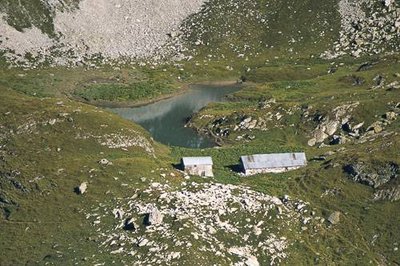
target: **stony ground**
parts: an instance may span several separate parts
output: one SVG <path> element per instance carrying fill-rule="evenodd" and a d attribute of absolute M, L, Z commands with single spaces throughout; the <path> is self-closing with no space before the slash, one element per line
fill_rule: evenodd
<path fill-rule="evenodd" d="M 356 57 L 367 54 L 379 54 L 383 52 L 392 52 L 399 49 L 398 43 L 398 38 L 400 31 L 400 10 L 398 5 L 395 0 L 377 1 L 366 0 L 358 1 L 341 0 L 339 3 L 339 10 L 342 22 L 339 41 L 335 42 L 333 51 L 327 52 L 322 56 L 326 58 L 334 58 L 343 55 L 349 54 Z"/>
<path fill-rule="evenodd" d="M 29 54 L 41 60 L 47 56 L 52 55 L 56 65 L 65 64 L 70 60 L 77 63 L 100 54 L 104 57 L 111 60 L 125 58 L 146 58 L 155 55 L 162 46 L 171 38 L 176 37 L 179 26 L 186 17 L 200 10 L 204 0 L 179 1 L 175 0 L 151 1 L 138 1 L 116 0 L 108 1 L 86 0 L 80 2 L 77 9 L 61 10 L 57 4 L 50 5 L 54 15 L 54 27 L 56 38 L 52 38 L 34 26 L 21 32 L 8 25 L 6 21 L 6 14 L 0 15 L 0 36 L 1 50 L 6 49 L 10 51 L 7 55 L 10 60 L 24 60 L 24 55 Z M 63 55 L 58 58 L 56 54 Z"/>
<path fill-rule="evenodd" d="M 240 186 L 211 183 L 198 183 L 187 180 L 177 190 L 166 184 L 152 183 L 146 190 L 133 192 L 131 197 L 104 202 L 87 211 L 86 217 L 93 225 L 100 236 L 99 247 L 102 251 L 112 254 L 121 254 L 126 262 L 133 261 L 135 265 L 181 263 L 192 259 L 194 255 L 199 264 L 201 261 L 211 263 L 214 259 L 223 264 L 240 265 L 277 265 L 289 256 L 287 249 L 297 241 L 296 235 L 307 230 L 314 230 L 316 226 L 325 226 L 323 218 L 315 216 L 315 212 L 311 211 L 309 204 L 299 200 L 293 200 L 286 196 L 281 199 Z"/>

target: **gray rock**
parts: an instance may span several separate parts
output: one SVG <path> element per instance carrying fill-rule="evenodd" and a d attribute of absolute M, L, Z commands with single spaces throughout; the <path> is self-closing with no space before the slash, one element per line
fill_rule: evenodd
<path fill-rule="evenodd" d="M 396 120 L 397 116 L 398 115 L 394 112 L 388 112 L 385 114 L 385 118 L 388 120 Z"/>
<path fill-rule="evenodd" d="M 87 188 L 87 182 L 83 182 L 83 184 L 82 182 L 78 188 L 77 186 L 77 190 L 78 194 L 84 194 L 86 192 Z"/>
<path fill-rule="evenodd" d="M 146 224 L 151 225 L 155 225 L 162 224 L 164 216 L 163 215 L 157 208 L 158 207 L 153 206 L 148 214 L 148 215 L 147 219 Z"/>
<path fill-rule="evenodd" d="M 258 266 L 260 265 L 256 257 L 254 256 L 249 256 L 245 262 L 245 265 L 248 266 Z"/>
<path fill-rule="evenodd" d="M 322 129 L 319 129 L 315 131 L 314 136 L 316 140 L 317 143 L 321 143 L 326 139 L 329 137 Z"/>
<path fill-rule="evenodd" d="M 383 127 L 382 122 L 378 121 L 375 122 L 368 127 L 366 131 L 371 131 L 375 133 L 379 133 L 383 131 Z"/>
<path fill-rule="evenodd" d="M 328 222 L 333 225 L 335 225 L 339 223 L 340 221 L 340 219 L 341 213 L 337 211 L 333 212 L 328 218 Z"/>
<path fill-rule="evenodd" d="M 104 165 L 113 165 L 111 164 L 113 163 L 108 160 L 104 158 L 100 160 L 99 163 L 99 164 Z"/>
<path fill-rule="evenodd" d="M 333 135 L 336 131 L 338 127 L 339 123 L 338 121 L 331 121 L 326 124 L 326 131 L 325 129 L 326 134 L 330 135 L 329 136 Z"/>
<path fill-rule="evenodd" d="M 343 170 L 355 181 L 372 187 L 377 188 L 387 183 L 392 179 L 397 178 L 400 174 L 400 169 L 398 165 L 392 162 L 385 162 L 381 163 L 377 162 L 358 162 L 344 166 Z"/>

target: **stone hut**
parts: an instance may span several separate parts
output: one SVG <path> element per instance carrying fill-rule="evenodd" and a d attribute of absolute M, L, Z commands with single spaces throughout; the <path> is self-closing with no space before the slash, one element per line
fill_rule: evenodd
<path fill-rule="evenodd" d="M 252 175 L 262 173 L 279 173 L 288 171 L 300 168 L 306 166 L 307 162 L 305 153 L 277 153 L 275 154 L 260 154 L 245 156 L 241 156 L 240 160 L 241 166 L 245 175 Z"/>
<path fill-rule="evenodd" d="M 191 175 L 196 175 L 206 177 L 214 177 L 212 169 L 213 165 L 212 158 L 210 157 L 183 157 L 181 161 L 181 164 L 185 172 Z"/>

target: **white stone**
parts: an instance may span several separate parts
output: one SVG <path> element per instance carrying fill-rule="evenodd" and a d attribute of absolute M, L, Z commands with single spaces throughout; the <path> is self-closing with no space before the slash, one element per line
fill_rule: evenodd
<path fill-rule="evenodd" d="M 87 182 L 83 182 L 83 184 L 82 182 L 78 188 L 79 195 L 80 194 L 84 194 L 86 192 L 88 185 L 87 187 Z"/>

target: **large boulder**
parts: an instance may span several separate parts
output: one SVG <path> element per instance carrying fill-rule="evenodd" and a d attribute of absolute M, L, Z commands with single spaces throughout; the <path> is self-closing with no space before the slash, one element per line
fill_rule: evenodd
<path fill-rule="evenodd" d="M 153 206 L 150 209 L 148 214 L 146 215 L 145 224 L 150 225 L 155 225 L 162 224 L 164 216 L 163 215 L 158 209 L 157 207 Z"/>
<path fill-rule="evenodd" d="M 330 136 L 334 134 L 337 130 L 339 125 L 339 122 L 337 121 L 331 121 L 326 124 L 326 128 L 325 132 Z"/>

